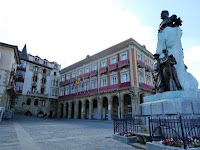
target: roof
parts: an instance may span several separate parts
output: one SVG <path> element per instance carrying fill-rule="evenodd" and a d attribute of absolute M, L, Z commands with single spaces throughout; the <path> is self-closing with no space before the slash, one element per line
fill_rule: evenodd
<path fill-rule="evenodd" d="M 153 54 L 147 50 L 146 49 L 145 47 L 141 45 L 136 41 L 132 38 L 130 38 L 122 42 L 108 48 L 93 55 L 88 58 L 86 58 L 65 68 L 61 70 L 61 74 L 74 69 L 77 67 L 79 67 L 80 64 L 85 64 L 90 62 L 91 61 L 98 60 L 96 59 L 101 58 L 114 52 L 129 46 L 130 45 L 134 45 L 139 48 L 143 50 L 147 53 L 152 56 L 153 59 Z"/>
<path fill-rule="evenodd" d="M 14 49 L 15 59 L 16 57 L 17 64 L 20 64 L 20 59 L 19 55 L 18 48 L 17 46 L 4 43 L 0 42 L 0 45 L 6 47 L 13 48 Z"/>
<path fill-rule="evenodd" d="M 21 53 L 20 58 L 28 59 L 27 49 L 26 48 L 26 44 L 25 44 Z"/>

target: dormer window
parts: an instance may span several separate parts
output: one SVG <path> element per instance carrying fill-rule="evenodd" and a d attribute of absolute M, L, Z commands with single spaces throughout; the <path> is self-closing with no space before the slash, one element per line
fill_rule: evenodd
<path fill-rule="evenodd" d="M 39 58 L 35 57 L 35 61 L 38 62 L 39 62 Z"/>
<path fill-rule="evenodd" d="M 38 71 L 38 67 L 36 65 L 34 68 L 35 73 L 36 72 Z"/>

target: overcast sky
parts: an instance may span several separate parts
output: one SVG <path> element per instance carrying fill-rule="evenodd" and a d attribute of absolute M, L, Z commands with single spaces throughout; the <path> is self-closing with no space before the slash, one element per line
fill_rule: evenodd
<path fill-rule="evenodd" d="M 54 1 L 48 0 L 37 0 L 31 1 L 23 0 L 5 0 L 7 1 L 0 0 L 1 7 L 0 12 L 0 42 L 17 45 L 20 50 L 23 48 L 24 44 L 27 44 L 27 49 L 28 53 L 39 56 L 43 59 L 45 58 L 50 61 L 55 61 L 62 65 L 60 66 L 63 68 L 83 59 L 88 55 L 92 55 L 116 44 L 132 37 L 142 45 L 145 45 L 147 49 L 153 53 L 155 53 L 157 41 L 157 31 L 161 21 L 160 14 L 162 10 L 169 10 L 170 15 L 175 14 L 183 20 L 182 31 L 183 29 L 182 43 L 184 50 L 185 63 L 188 67 L 188 71 L 192 73 L 198 80 L 200 82 L 200 28 L 200 22 L 199 18 L 200 10 L 200 1 L 196 0 L 169 0 L 161 2 L 160 0 L 75 0 L 58 0 Z"/>

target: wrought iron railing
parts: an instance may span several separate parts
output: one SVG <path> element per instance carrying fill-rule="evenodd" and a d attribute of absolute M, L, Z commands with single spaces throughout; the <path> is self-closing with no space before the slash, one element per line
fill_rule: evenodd
<path fill-rule="evenodd" d="M 113 118 L 114 128 L 114 134 L 121 134 L 129 132 L 133 133 L 133 134 L 139 131 L 141 123 L 142 122 L 141 119 L 137 118 L 125 118 L 123 119 Z"/>
<path fill-rule="evenodd" d="M 150 139 L 151 143 L 153 141 L 161 141 L 164 143 L 162 144 L 180 147 L 184 147 L 184 149 L 193 147 L 199 147 L 200 145 L 200 117 L 185 117 L 179 116 L 181 117 L 177 117 L 155 118 L 149 117 L 149 123 Z"/>

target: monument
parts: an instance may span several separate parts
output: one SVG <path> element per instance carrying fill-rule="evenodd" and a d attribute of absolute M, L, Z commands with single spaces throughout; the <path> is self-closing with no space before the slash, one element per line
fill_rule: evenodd
<path fill-rule="evenodd" d="M 182 31 L 180 27 L 182 24 L 182 20 L 175 15 L 172 15 L 170 18 L 168 11 L 164 10 L 161 14 L 162 21 L 159 28 L 158 33 L 158 40 L 156 52 L 154 55 L 155 60 L 153 77 L 155 82 L 155 90 L 156 94 L 150 96 L 144 97 L 144 102 L 138 108 L 135 115 L 138 116 L 148 117 L 149 116 L 175 116 L 179 115 L 186 116 L 200 116 L 200 92 L 198 89 L 198 82 L 192 74 L 188 72 L 186 67 L 184 63 L 183 55 L 183 51 L 181 41 Z"/>

